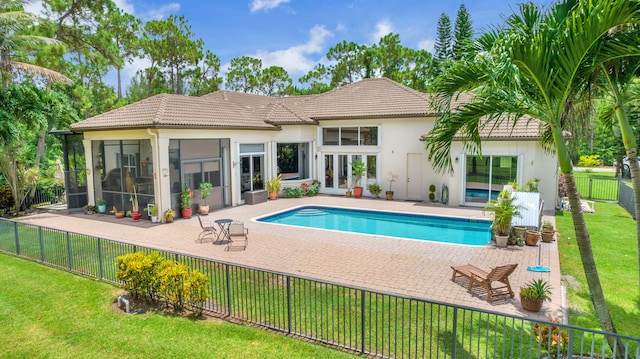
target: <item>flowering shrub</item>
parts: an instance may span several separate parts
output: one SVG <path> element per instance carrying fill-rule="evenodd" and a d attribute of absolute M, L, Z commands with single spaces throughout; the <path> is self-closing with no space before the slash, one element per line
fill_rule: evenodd
<path fill-rule="evenodd" d="M 557 354 L 559 350 L 561 353 L 566 353 L 568 342 L 568 334 L 565 329 L 561 329 L 555 325 L 551 325 L 536 323 L 533 328 L 533 332 L 537 342 L 540 343 L 542 348 L 552 354 Z M 559 323 L 559 321 L 551 318 L 548 321 L 554 323 Z"/>

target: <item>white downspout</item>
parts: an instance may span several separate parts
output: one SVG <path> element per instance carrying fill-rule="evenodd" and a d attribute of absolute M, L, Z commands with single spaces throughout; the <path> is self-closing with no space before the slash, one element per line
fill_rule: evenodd
<path fill-rule="evenodd" d="M 160 157 L 159 153 L 160 147 L 157 133 L 152 132 L 151 128 L 147 128 L 147 133 L 152 136 L 154 140 L 155 146 L 151 146 L 153 152 L 153 147 L 155 147 L 154 160 L 154 170 L 153 174 L 154 186 L 154 201 L 156 206 L 158 206 L 158 211 L 157 211 L 160 222 L 164 222 L 166 220 L 162 214 L 164 209 L 161 206 L 162 201 L 161 180 L 158 174 L 158 170 L 160 169 Z"/>

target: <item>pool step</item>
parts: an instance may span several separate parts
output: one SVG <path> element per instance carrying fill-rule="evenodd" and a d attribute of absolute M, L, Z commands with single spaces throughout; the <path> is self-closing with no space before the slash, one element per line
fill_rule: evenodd
<path fill-rule="evenodd" d="M 304 217 L 313 216 L 324 216 L 329 214 L 326 211 L 318 209 L 301 209 L 294 215 L 297 216 L 306 216 Z"/>

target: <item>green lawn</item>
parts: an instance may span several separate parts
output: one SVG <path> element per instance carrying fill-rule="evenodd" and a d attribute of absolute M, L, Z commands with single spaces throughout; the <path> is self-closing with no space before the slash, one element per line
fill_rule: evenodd
<path fill-rule="evenodd" d="M 184 357 L 205 358 L 348 358 L 353 356 L 339 351 L 258 329 L 217 320 L 203 321 L 157 314 L 125 315 L 113 312 L 110 308 L 117 288 L 109 284 L 79 276 L 10 256 L 0 254 L 0 321 L 3 327 L 0 336 L 0 358 L 180 358 Z"/>
<path fill-rule="evenodd" d="M 598 202 L 595 206 L 596 213 L 585 215 L 599 276 L 614 323 L 618 332 L 622 334 L 640 337 L 640 299 L 638 295 L 638 263 L 636 225 L 632 217 L 620 205 Z M 569 317 L 571 324 L 583 327 L 600 329 L 594 312 L 576 242 L 570 212 L 557 212 L 556 216 L 557 228 L 560 233 L 559 240 L 560 261 L 563 278 L 568 285 Z"/>

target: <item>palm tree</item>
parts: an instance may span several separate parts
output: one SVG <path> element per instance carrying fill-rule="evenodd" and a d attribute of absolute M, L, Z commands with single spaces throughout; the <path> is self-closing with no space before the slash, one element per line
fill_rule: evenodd
<path fill-rule="evenodd" d="M 632 92 L 638 88 L 632 82 L 640 68 L 640 60 L 635 58 L 631 59 L 615 60 L 600 64 L 602 77 L 604 80 L 604 85 L 600 87 L 609 93 L 607 99 L 609 101 L 607 109 L 601 117 L 609 127 L 613 127 L 614 120 L 617 120 L 626 153 L 629 160 L 629 164 L 634 195 L 636 217 L 640 212 L 640 166 L 637 160 L 638 154 L 637 142 L 635 134 L 628 117 L 628 104 L 637 99 L 637 94 Z M 640 292 L 640 221 L 636 221 L 636 232 L 638 248 L 638 278 L 639 284 L 638 288 Z M 637 37 L 637 29 L 635 35 Z"/>
<path fill-rule="evenodd" d="M 60 42 L 54 39 L 41 36 L 29 35 L 24 34 L 25 30 L 37 20 L 34 15 L 24 12 L 23 7 L 26 2 L 25 0 L 0 0 L 0 76 L 2 79 L 2 88 L 6 88 L 12 81 L 15 70 L 19 70 L 44 77 L 51 81 L 60 81 L 71 84 L 71 80 L 58 72 L 35 65 L 23 62 L 16 61 L 11 57 L 19 50 L 36 46 L 47 45 L 61 45 Z"/>
<path fill-rule="evenodd" d="M 640 54 L 639 39 L 608 33 L 611 29 L 628 24 L 638 24 L 640 20 L 640 4 L 636 1 L 603 0 L 598 1 L 562 0 L 545 11 L 532 3 L 520 4 L 520 13 L 508 17 L 505 30 L 494 30 L 482 36 L 475 45 L 481 50 L 474 60 L 459 63 L 437 80 L 439 118 L 429 135 L 425 146 L 437 170 L 453 170 L 450 153 L 452 139 L 458 135 L 470 151 L 481 154 L 480 129 L 514 125 L 519 121 L 529 121 L 533 118 L 540 121 L 544 148 L 556 152 L 561 170 L 565 177 L 577 241 L 593 304 L 602 329 L 609 332 L 615 331 L 600 283 L 583 214 L 569 153 L 562 131 L 579 115 L 574 105 L 582 100 L 583 81 L 593 69 L 593 63 L 585 64 L 585 58 L 602 63 L 611 59 Z M 474 95 L 469 103 L 456 105 L 452 102 L 461 91 L 473 91 Z M 612 348 L 620 343 L 610 338 L 608 343 Z"/>

